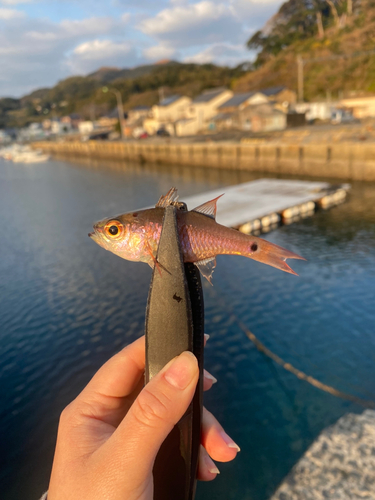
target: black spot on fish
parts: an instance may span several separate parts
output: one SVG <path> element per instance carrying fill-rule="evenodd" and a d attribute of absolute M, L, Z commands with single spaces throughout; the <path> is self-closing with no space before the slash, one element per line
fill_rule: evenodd
<path fill-rule="evenodd" d="M 250 247 L 252 252 L 253 252 L 257 251 L 258 247 L 257 243 L 253 242 L 255 243 L 252 243 L 251 247 Z"/>
<path fill-rule="evenodd" d="M 173 299 L 177 301 L 179 304 L 183 299 L 180 297 L 175 293 L 173 297 Z"/>

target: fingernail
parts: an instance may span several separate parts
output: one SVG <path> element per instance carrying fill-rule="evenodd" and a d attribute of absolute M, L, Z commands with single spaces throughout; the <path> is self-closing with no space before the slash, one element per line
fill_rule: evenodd
<path fill-rule="evenodd" d="M 239 446 L 223 431 L 220 433 L 222 438 L 225 442 L 229 448 L 231 448 L 235 449 L 239 452 L 241 451 Z"/>
<path fill-rule="evenodd" d="M 197 360 L 193 353 L 186 351 L 174 359 L 169 367 L 165 370 L 164 377 L 168 383 L 174 387 L 182 390 L 186 388 L 197 374 L 197 366 L 198 368 Z"/>
<path fill-rule="evenodd" d="M 204 334 L 204 338 L 206 342 L 209 340 L 210 336 L 209 334 Z"/>
<path fill-rule="evenodd" d="M 217 468 L 215 464 L 207 454 L 204 457 L 205 465 L 210 473 L 215 474 L 220 474 L 220 472 L 218 468 Z"/>
<path fill-rule="evenodd" d="M 217 379 L 204 369 L 204 377 L 209 380 L 212 381 L 213 384 L 217 383 Z"/>

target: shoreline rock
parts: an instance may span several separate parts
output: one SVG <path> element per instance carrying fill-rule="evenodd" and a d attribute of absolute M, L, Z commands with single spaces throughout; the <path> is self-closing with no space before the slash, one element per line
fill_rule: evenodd
<path fill-rule="evenodd" d="M 366 410 L 361 415 L 347 414 L 342 417 L 333 425 L 325 429 L 321 433 L 284 480 L 270 499 L 275 500 L 375 500 L 375 410 Z"/>

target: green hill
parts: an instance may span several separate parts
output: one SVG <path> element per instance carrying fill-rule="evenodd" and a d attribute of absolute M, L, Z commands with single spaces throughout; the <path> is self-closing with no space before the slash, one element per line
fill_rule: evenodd
<path fill-rule="evenodd" d="M 231 86 L 233 81 L 246 73 L 241 66 L 234 68 L 222 67 L 211 64 L 185 64 L 172 61 L 167 61 L 160 64 L 142 66 L 131 69 L 103 68 L 87 76 L 77 76 L 68 78 L 60 82 L 51 89 L 39 89 L 20 99 L 12 99 L 6 98 L 0 99 L 0 127 L 20 127 L 36 121 L 76 113 L 80 114 L 83 118 L 96 118 L 105 114 L 116 106 L 116 100 L 114 95 L 110 93 L 104 94 L 102 90 L 103 85 L 112 86 L 121 92 L 125 110 L 142 104 L 150 106 L 158 102 L 161 95 L 167 96 L 178 93 L 194 97 L 199 94 L 202 90 L 218 86 Z"/>
<path fill-rule="evenodd" d="M 328 90 L 333 98 L 349 92 L 366 93 L 375 92 L 375 0 L 289 0 L 282 5 L 277 13 L 271 17 L 264 27 L 253 35 L 247 42 L 249 49 L 255 49 L 258 55 L 253 65 L 247 63 L 234 68 L 222 67 L 212 64 L 185 64 L 173 61 L 163 61 L 159 64 L 145 65 L 130 69 L 102 68 L 86 76 L 76 76 L 65 79 L 52 88 L 39 89 L 20 99 L 0 98 L 0 127 L 23 126 L 34 121 L 40 121 L 47 117 L 56 117 L 78 112 L 84 119 L 102 116 L 116 106 L 115 96 L 111 93 L 103 94 L 102 85 L 112 86 L 122 92 L 125 110 L 140 105 L 152 105 L 158 102 L 161 96 L 179 93 L 194 97 L 207 88 L 226 86 L 240 92 L 281 85 L 297 91 L 297 57 L 304 59 L 304 96 L 306 100 L 325 98 Z"/>
<path fill-rule="evenodd" d="M 375 92 L 375 0 L 288 0 L 266 24 L 263 29 L 254 34 L 248 41 L 248 47 L 259 51 L 254 66 L 254 71 L 247 73 L 234 84 L 234 91 L 246 91 L 276 85 L 284 85 L 297 91 L 297 57 L 304 59 L 304 96 L 306 100 L 325 98 L 328 90 L 333 97 L 353 92 L 366 93 Z"/>

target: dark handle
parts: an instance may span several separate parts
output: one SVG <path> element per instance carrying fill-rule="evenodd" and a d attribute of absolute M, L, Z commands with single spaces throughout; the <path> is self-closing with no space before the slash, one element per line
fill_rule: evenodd
<path fill-rule="evenodd" d="M 193 264 L 183 264 L 177 230 L 176 209 L 172 206 L 166 207 L 157 258 L 161 271 L 154 269 L 149 295 L 146 316 L 146 383 L 164 367 L 173 358 L 186 350 L 192 350 L 197 357 L 200 369 L 200 377 L 193 400 L 184 416 L 165 440 L 157 456 L 154 467 L 154 500 L 193 500 L 195 495 L 197 468 L 200 439 L 203 381 L 204 312 L 203 297 L 199 272 Z"/>

